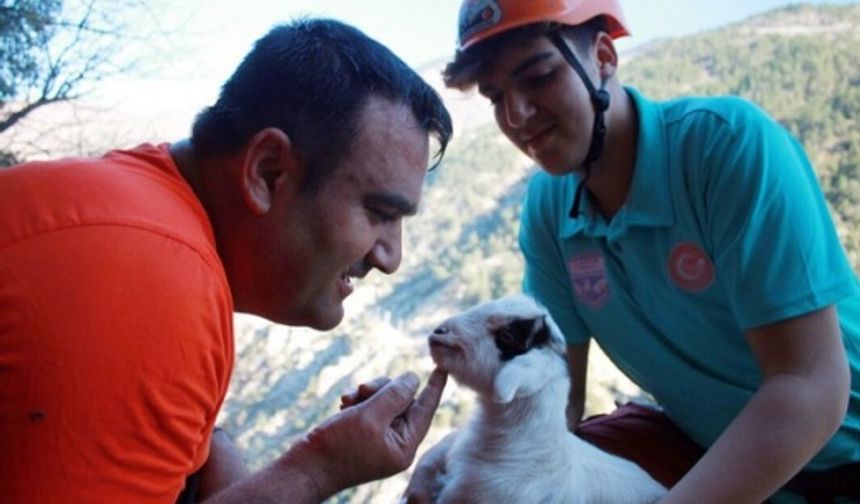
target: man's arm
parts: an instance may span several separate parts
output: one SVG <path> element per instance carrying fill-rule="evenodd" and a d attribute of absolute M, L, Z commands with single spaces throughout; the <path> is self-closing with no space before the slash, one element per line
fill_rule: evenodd
<path fill-rule="evenodd" d="M 568 428 L 573 433 L 581 420 L 584 413 L 586 394 L 586 383 L 588 363 L 589 346 L 589 342 L 577 345 L 567 345 L 567 356 L 568 368 L 570 375 L 570 388 L 566 412 Z"/>
<path fill-rule="evenodd" d="M 762 370 L 763 380 L 758 390 L 735 419 L 696 465 L 660 503 L 760 503 L 778 490 L 815 455 L 839 427 L 847 410 L 850 377 L 835 308 L 831 306 L 809 314 L 748 331 L 747 340 Z"/>
<path fill-rule="evenodd" d="M 348 407 L 316 428 L 292 446 L 288 452 L 266 468 L 205 501 L 214 504 L 272 502 L 295 504 L 318 503 L 346 488 L 392 475 L 405 469 L 411 464 L 418 446 L 425 437 L 445 386 L 446 374 L 436 369 L 431 375 L 427 385 L 417 398 L 418 381 L 414 374 L 409 373 L 384 384 L 379 390 L 365 401 Z"/>
<path fill-rule="evenodd" d="M 250 473 L 238 448 L 230 437 L 222 430 L 216 427 L 211 436 L 209 455 L 206 463 L 194 476 L 199 478 L 198 492 L 195 500 L 204 500 L 214 495 L 220 491 L 248 477 Z"/>

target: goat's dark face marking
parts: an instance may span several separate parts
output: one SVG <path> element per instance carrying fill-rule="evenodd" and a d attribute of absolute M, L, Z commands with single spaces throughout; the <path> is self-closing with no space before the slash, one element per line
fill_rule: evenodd
<path fill-rule="evenodd" d="M 550 342 L 550 331 L 543 316 L 532 318 L 514 318 L 504 325 L 493 331 L 495 343 L 499 350 L 501 361 L 507 361 L 534 348 L 545 346 Z"/>

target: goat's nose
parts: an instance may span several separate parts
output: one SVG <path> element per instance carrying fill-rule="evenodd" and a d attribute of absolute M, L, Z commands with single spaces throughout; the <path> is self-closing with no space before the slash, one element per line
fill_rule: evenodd
<path fill-rule="evenodd" d="M 441 325 L 434 330 L 434 334 L 445 334 L 449 332 L 449 328 L 445 325 Z"/>

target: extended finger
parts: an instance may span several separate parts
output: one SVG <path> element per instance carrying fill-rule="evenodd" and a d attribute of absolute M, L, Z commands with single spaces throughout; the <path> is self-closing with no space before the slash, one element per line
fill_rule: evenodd
<path fill-rule="evenodd" d="M 406 431 L 403 433 L 406 438 L 407 442 L 413 442 L 417 443 L 425 437 L 429 428 L 434 414 L 438 406 L 447 381 L 447 374 L 437 367 L 431 374 L 425 387 L 421 392 L 414 403 L 409 408 L 405 414 L 405 425 Z"/>

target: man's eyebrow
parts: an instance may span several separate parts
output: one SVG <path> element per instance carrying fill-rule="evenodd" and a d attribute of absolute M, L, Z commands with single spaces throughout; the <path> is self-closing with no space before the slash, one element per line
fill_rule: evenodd
<path fill-rule="evenodd" d="M 525 72 L 532 66 L 537 64 L 554 55 L 551 51 L 547 51 L 532 56 L 515 67 L 510 73 L 510 77 L 518 77 Z M 492 86 L 483 86 L 479 85 L 477 91 L 483 95 L 486 95 L 494 89 Z"/>
<path fill-rule="evenodd" d="M 395 209 L 401 214 L 405 216 L 411 216 L 417 214 L 417 205 L 401 195 L 392 193 L 374 193 L 366 196 L 364 201 L 368 204 L 385 206 L 386 207 Z"/>
<path fill-rule="evenodd" d="M 516 77 L 520 75 L 526 71 L 530 67 L 541 62 L 550 57 L 553 56 L 553 52 L 549 51 L 545 52 L 539 53 L 529 58 L 515 67 L 512 71 L 510 75 Z"/>

